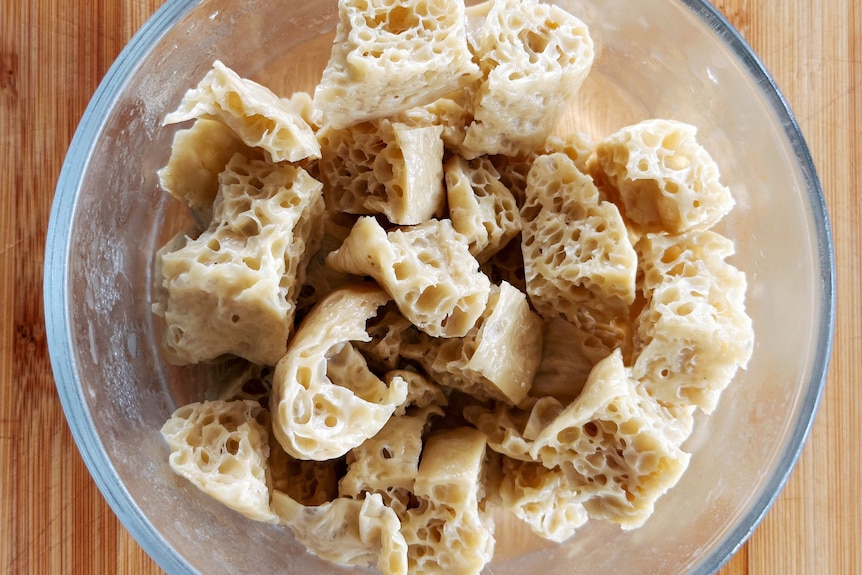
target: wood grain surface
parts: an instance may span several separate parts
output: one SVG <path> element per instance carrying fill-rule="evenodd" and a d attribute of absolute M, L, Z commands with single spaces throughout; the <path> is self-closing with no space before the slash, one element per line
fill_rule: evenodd
<path fill-rule="evenodd" d="M 46 347 L 41 295 L 45 236 L 54 188 L 65 152 L 86 104 L 116 55 L 163 0 L 0 0 L 0 285 L 0 573 L 153 574 L 161 572 L 122 527 L 94 485 L 73 442 L 55 390 Z M 809 142 L 825 191 L 836 245 L 838 309 L 834 349 L 827 387 L 809 440 L 798 465 L 772 510 L 742 549 L 721 571 L 722 575 L 862 574 L 862 401 L 862 296 L 860 292 L 862 161 L 862 4 L 857 0 L 717 0 L 716 5 L 742 33 L 762 59 L 788 99 Z"/>

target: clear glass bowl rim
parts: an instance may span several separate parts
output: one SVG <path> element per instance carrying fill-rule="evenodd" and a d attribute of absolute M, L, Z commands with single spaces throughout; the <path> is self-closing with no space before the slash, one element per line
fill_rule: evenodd
<path fill-rule="evenodd" d="M 72 347 L 70 308 L 67 289 L 69 248 L 74 212 L 84 171 L 105 118 L 128 80 L 135 72 L 141 60 L 173 26 L 199 4 L 199 0 L 172 0 L 161 6 L 136 34 L 111 66 L 88 105 L 72 140 L 57 183 L 48 227 L 44 265 L 43 297 L 48 348 L 58 394 L 75 442 L 93 479 L 114 512 L 132 536 L 163 570 L 173 575 L 197 573 L 194 569 L 171 547 L 132 499 L 95 434 L 95 428 L 78 379 Z M 743 518 L 701 562 L 698 572 L 704 575 L 715 573 L 733 556 L 755 530 L 782 490 L 800 455 L 811 429 L 826 382 L 834 330 L 835 306 L 835 272 L 833 239 L 823 192 L 809 149 L 788 103 L 770 74 L 750 46 L 726 18 L 706 0 L 679 0 L 722 40 L 744 67 L 783 126 L 784 134 L 791 145 L 803 177 L 816 234 L 821 296 L 816 338 L 820 345 L 812 362 L 812 375 L 803 396 L 799 416 L 788 440 L 788 449 L 781 456 L 772 475 Z"/>

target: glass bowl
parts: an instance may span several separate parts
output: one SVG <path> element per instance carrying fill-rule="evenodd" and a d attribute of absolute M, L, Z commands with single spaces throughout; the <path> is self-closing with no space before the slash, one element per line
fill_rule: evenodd
<path fill-rule="evenodd" d="M 710 418 L 701 418 L 685 448 L 694 455 L 679 485 L 659 500 L 654 515 L 641 529 L 625 532 L 610 524 L 590 522 L 565 544 L 548 544 L 503 525 L 498 531 L 497 554 L 487 573 L 498 575 L 525 573 L 713 573 L 741 546 L 775 499 L 798 457 L 819 403 L 830 353 L 834 311 L 834 265 L 830 232 L 822 192 L 806 145 L 785 100 L 751 49 L 713 7 L 704 0 L 559 0 L 560 4 L 589 24 L 598 51 L 595 65 L 568 117 L 572 124 L 599 137 L 641 119 L 663 116 L 698 126 L 700 141 L 715 157 L 738 204 L 720 230 L 736 240 L 737 253 L 731 260 L 748 275 L 747 307 L 755 327 L 756 345 L 748 370 L 739 374 Z M 312 90 L 329 55 L 337 17 L 336 1 L 174 0 L 165 4 L 122 52 L 93 97 L 71 145 L 57 186 L 47 239 L 44 300 L 50 354 L 58 391 L 74 438 L 95 481 L 124 526 L 168 573 L 345 573 L 353 570 L 336 567 L 306 553 L 286 529 L 252 522 L 214 502 L 170 470 L 159 428 L 178 405 L 200 398 L 207 372 L 170 367 L 160 360 L 158 326 L 151 312 L 153 252 L 184 223 L 185 214 L 159 188 L 155 171 L 167 162 L 173 130 L 161 127 L 161 119 L 217 60 L 287 96 L 295 90 Z"/>

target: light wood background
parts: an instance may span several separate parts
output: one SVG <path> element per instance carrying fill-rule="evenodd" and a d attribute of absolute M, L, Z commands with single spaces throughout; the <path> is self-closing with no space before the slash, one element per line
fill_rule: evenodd
<path fill-rule="evenodd" d="M 161 572 L 121 526 L 92 482 L 71 438 L 56 393 L 47 354 L 41 296 L 45 235 L 55 183 L 72 134 L 96 86 L 120 50 L 163 0 L 0 0 L 0 349 L 0 573 L 153 574 Z M 860 201 L 862 185 L 862 6 L 858 0 L 717 0 L 716 5 L 734 23 L 770 69 L 798 117 L 820 173 L 830 213 L 836 245 L 838 309 L 836 337 L 829 380 L 813 430 L 800 461 L 778 501 L 745 546 L 723 569 L 720 575 L 862 574 L 862 355 L 860 273 Z"/>

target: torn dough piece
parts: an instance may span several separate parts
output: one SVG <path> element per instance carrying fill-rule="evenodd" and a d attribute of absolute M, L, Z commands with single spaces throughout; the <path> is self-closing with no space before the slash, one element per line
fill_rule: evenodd
<path fill-rule="evenodd" d="M 648 303 L 636 320 L 636 344 L 633 375 L 644 383 L 649 392 L 659 400 L 670 405 L 694 405 L 710 414 L 715 408 L 722 392 L 732 380 L 739 368 L 746 368 L 753 351 L 754 335 L 751 319 L 745 311 L 744 298 L 746 287 L 745 274 L 724 260 L 735 252 L 732 241 L 711 231 L 693 231 L 677 236 L 647 235 L 637 245 L 644 277 L 642 283 Z"/>
<path fill-rule="evenodd" d="M 208 228 L 213 218 L 213 206 L 219 187 L 218 177 L 235 153 L 240 153 L 256 159 L 254 153 L 231 128 L 218 121 L 202 118 L 194 122 L 190 128 L 179 130 L 174 134 L 170 157 L 167 165 L 157 172 L 161 188 L 188 207 L 192 212 L 195 222 L 199 229 L 204 230 Z"/>
<path fill-rule="evenodd" d="M 470 253 L 466 239 L 454 230 L 449 220 L 431 220 L 415 226 L 386 232 L 374 218 L 366 216 L 359 219 L 340 248 L 327 256 L 327 264 L 335 270 L 374 278 L 390 295 L 403 315 L 422 331 L 435 337 L 462 337 L 471 329 L 485 308 L 490 290 L 490 281 L 479 269 L 478 263 Z"/>
<path fill-rule="evenodd" d="M 690 455 L 679 448 L 693 428 L 692 410 L 688 408 L 671 408 L 663 406 L 648 395 L 645 389 L 630 377 L 630 370 L 623 365 L 621 352 L 616 351 L 594 367 L 581 395 L 537 434 L 530 451 L 533 457 L 547 467 L 559 467 L 567 476 L 573 488 L 590 495 L 583 500 L 590 517 L 610 520 L 629 530 L 641 526 L 653 512 L 655 501 L 677 482 L 688 465 Z"/>
<path fill-rule="evenodd" d="M 501 504 L 526 523 L 534 533 L 545 539 L 556 542 L 562 542 L 571 537 L 577 529 L 588 521 L 589 516 L 583 505 L 584 494 L 572 489 L 566 476 L 558 467 L 550 469 L 537 462 L 505 458 L 503 464 L 502 479 L 499 489 Z"/>
<path fill-rule="evenodd" d="M 154 312 L 163 316 L 166 324 L 163 347 L 171 363 L 182 365 L 214 359 L 224 354 L 233 354 L 261 365 L 274 365 L 286 351 L 287 339 L 292 329 L 296 298 L 303 280 L 307 262 L 319 242 L 320 222 L 323 211 L 322 185 L 301 169 L 287 164 L 274 165 L 235 154 L 219 177 L 219 190 L 214 207 L 213 221 L 207 231 L 177 249 L 160 254 L 159 263 L 163 279 L 162 291 L 166 300 L 154 305 Z"/>
<path fill-rule="evenodd" d="M 396 377 L 400 377 L 408 383 L 408 393 L 404 403 L 396 409 L 395 415 L 400 416 L 405 414 L 408 408 L 414 407 L 418 409 L 430 408 L 434 406 L 446 406 L 448 401 L 444 391 L 423 375 L 415 371 L 404 369 L 389 371 L 384 376 L 384 381 L 391 385 L 391 381 Z"/>
<path fill-rule="evenodd" d="M 563 153 L 537 156 L 528 175 L 525 204 L 521 211 L 523 222 L 522 243 L 529 294 L 537 308 L 566 309 L 565 294 L 571 286 L 581 286 L 604 298 L 617 298 L 627 305 L 634 301 L 636 285 L 637 258 L 618 210 L 611 202 L 600 201 L 598 191 L 589 176 L 580 172 L 570 158 Z"/>
<path fill-rule="evenodd" d="M 477 39 L 476 56 L 484 76 L 473 100 L 474 121 L 467 130 L 464 147 L 473 153 L 468 158 L 486 154 L 501 154 L 509 156 L 532 151 L 542 144 L 557 124 L 571 99 L 577 92 L 590 70 L 594 59 L 594 47 L 586 24 L 559 7 L 534 0 L 493 0 Z"/>
<path fill-rule="evenodd" d="M 536 157 L 528 174 L 525 205 L 521 208 L 522 230 L 522 247 L 527 292 L 536 311 L 546 319 L 561 315 L 598 340 L 604 348 L 603 357 L 621 345 L 627 357 L 630 353 L 631 328 L 628 309 L 634 300 L 636 291 L 637 258 L 621 215 L 614 204 L 600 200 L 599 193 L 590 177 L 580 172 L 571 158 L 560 152 Z"/>
<path fill-rule="evenodd" d="M 665 407 L 649 395 L 643 385 L 632 379 L 630 369 L 624 366 L 621 354 L 618 350 L 594 366 L 581 394 L 566 407 L 549 396 L 537 400 L 529 412 L 498 407 L 492 413 L 473 406 L 464 415 L 488 436 L 489 447 L 518 461 L 539 462 L 548 469 L 559 468 L 566 476 L 575 501 L 581 501 L 590 518 L 609 520 L 629 529 L 640 527 L 652 513 L 656 500 L 677 482 L 688 465 L 689 456 L 679 448 L 693 428 L 693 407 Z"/>
<path fill-rule="evenodd" d="M 314 105 L 322 110 L 334 128 L 343 128 L 363 121 L 390 116 L 414 107 L 427 104 L 470 83 L 479 76 L 479 69 L 473 61 L 466 41 L 463 0 L 339 0 L 339 20 L 330 58 L 314 94 Z"/>
<path fill-rule="evenodd" d="M 336 290 L 318 303 L 303 321 L 291 339 L 287 352 L 275 367 L 271 403 L 274 435 L 288 454 L 299 459 L 326 460 L 340 457 L 377 433 L 386 423 L 397 407 L 407 398 L 407 383 L 398 377 L 388 386 L 369 371 L 363 360 L 359 364 L 355 355 L 343 360 L 349 364 L 344 369 L 331 371 L 327 363 L 352 341 L 368 341 L 365 324 L 389 298 L 383 290 L 371 285 L 353 285 Z"/>
<path fill-rule="evenodd" d="M 480 405 L 468 405 L 464 411 L 465 418 L 486 435 L 489 447 L 494 451 L 514 460 L 529 462 L 536 460 L 531 454 L 534 441 L 538 433 L 563 411 L 563 404 L 551 397 L 531 398 L 516 408 L 500 404 L 492 410 Z"/>
<path fill-rule="evenodd" d="M 442 415 L 442 410 L 437 406 L 409 415 L 392 417 L 378 433 L 350 452 L 347 457 L 347 471 L 339 483 L 340 496 L 361 499 L 365 493 L 379 493 L 386 505 L 395 511 L 399 517 L 403 517 L 410 505 L 418 470 L 423 441 L 423 435 L 427 429 L 431 415 Z"/>
<path fill-rule="evenodd" d="M 383 214 L 391 222 L 398 225 L 413 225 L 442 214 L 445 206 L 445 192 L 443 186 L 443 142 L 441 138 L 442 126 L 421 126 L 413 127 L 385 119 L 375 122 L 366 122 L 340 130 L 327 126 L 317 135 L 321 144 L 322 158 L 319 165 L 322 178 L 326 186 L 325 194 L 330 208 L 354 214 Z"/>
<path fill-rule="evenodd" d="M 186 93 L 178 109 L 166 116 L 163 123 L 167 125 L 200 118 L 216 119 L 233 129 L 247 146 L 263 148 L 275 162 L 296 162 L 307 158 L 320 159 L 320 149 L 313 130 L 288 101 L 282 100 L 267 88 L 251 80 L 243 78 L 218 60 L 197 86 Z"/>
<path fill-rule="evenodd" d="M 272 523 L 277 522 L 277 517 L 270 508 L 270 492 L 266 479 L 267 459 L 270 453 L 268 433 L 268 414 L 257 402 L 245 400 L 232 401 L 211 401 L 194 403 L 178 408 L 161 428 L 161 433 L 171 450 L 169 463 L 173 471 L 188 480 L 202 491 L 225 505 L 254 520 Z"/>
<path fill-rule="evenodd" d="M 733 208 L 734 201 L 728 188 L 721 184 L 718 166 L 707 151 L 696 139 L 697 129 L 691 125 L 671 120 L 653 119 L 626 127 L 596 144 L 593 174 L 598 182 L 607 182 L 602 188 L 611 200 L 620 205 L 625 218 L 641 232 L 678 234 L 693 229 L 707 229 L 715 224 Z"/>
<path fill-rule="evenodd" d="M 525 294 L 504 281 L 500 286 L 492 286 L 486 308 L 472 329 L 462 338 L 423 338 L 404 353 L 419 362 L 433 379 L 448 387 L 460 390 L 480 399 L 492 399 L 516 406 L 528 395 L 542 355 L 542 319 L 530 309 Z"/>
<path fill-rule="evenodd" d="M 419 505 L 408 510 L 402 521 L 401 531 L 408 546 L 408 564 L 410 573 L 477 575 L 492 558 L 495 541 L 493 534 L 493 519 L 485 508 L 483 472 L 486 446 L 485 435 L 473 428 L 459 427 L 433 435 L 426 441 L 414 486 L 414 495 Z"/>
<path fill-rule="evenodd" d="M 374 563 L 384 575 L 407 575 L 407 547 L 403 536 L 400 531 L 401 524 L 395 512 L 384 504 L 379 494 L 370 494 L 361 500 L 339 498 L 318 506 L 306 506 L 294 500 L 282 491 L 274 490 L 272 505 L 281 523 L 289 527 L 298 541 L 311 553 L 331 562 L 344 566 L 365 566 Z"/>
<path fill-rule="evenodd" d="M 519 233 L 521 226 L 519 208 L 511 192 L 501 183 L 499 174 L 489 159 L 482 157 L 469 162 L 458 155 L 453 155 L 445 164 L 444 171 L 450 219 L 455 230 L 464 235 L 469 241 L 470 251 L 481 264 L 498 252 L 513 238 Z"/>

